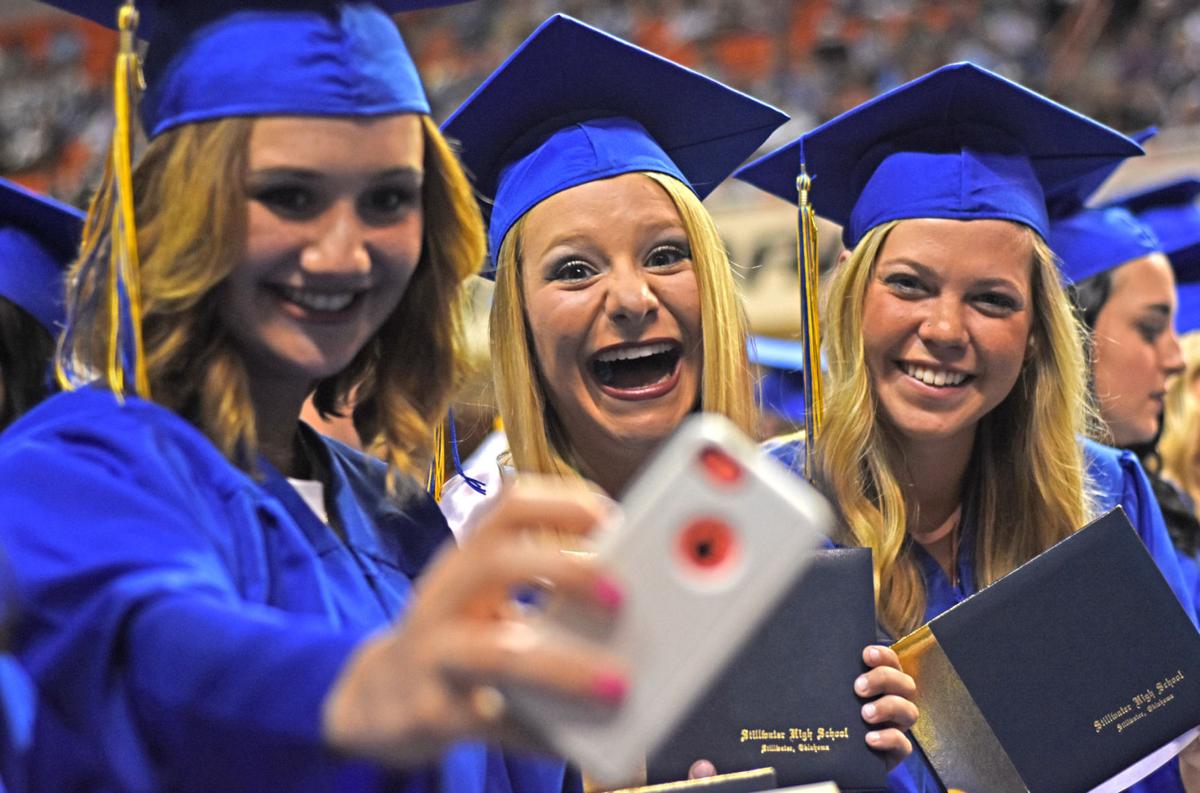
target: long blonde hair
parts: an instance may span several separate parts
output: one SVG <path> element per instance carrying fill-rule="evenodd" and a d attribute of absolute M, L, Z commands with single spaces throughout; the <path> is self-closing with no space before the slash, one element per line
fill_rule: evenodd
<path fill-rule="evenodd" d="M 1025 364 L 1010 394 L 978 425 L 970 468 L 976 535 L 975 566 L 978 587 L 982 588 L 1078 529 L 1091 513 L 1080 439 L 1087 426 L 1086 381 L 1082 328 L 1071 309 L 1049 247 L 1034 231 L 1026 229 L 1033 239 L 1034 257 L 1031 280 L 1033 322 Z M 878 610 L 882 624 L 896 637 L 922 624 L 926 601 L 925 585 L 910 548 L 909 519 L 917 505 L 907 503 L 897 473 L 902 460 L 896 438 L 881 416 L 866 363 L 862 330 L 865 298 L 880 249 L 896 220 L 869 231 L 834 275 L 827 298 L 826 339 L 829 370 L 825 385 L 825 425 L 816 450 L 821 483 L 841 511 L 840 542 L 873 548 Z"/>
<path fill-rule="evenodd" d="M 547 400 L 545 385 L 535 359 L 521 286 L 521 253 L 524 221 L 522 217 L 506 235 L 497 258 L 497 278 L 491 317 L 491 346 L 498 405 L 509 443 L 513 463 L 519 471 L 575 475 L 579 465 L 564 428 Z M 757 421 L 746 349 L 747 324 L 725 249 L 713 220 L 694 193 L 675 178 L 652 172 L 640 172 L 664 188 L 679 213 L 689 240 L 700 301 L 704 359 L 699 403 L 702 410 L 723 414 L 748 433 L 753 432 Z"/>
<path fill-rule="evenodd" d="M 144 342 L 152 398 L 196 424 L 232 462 L 253 471 L 257 448 L 256 424 L 244 362 L 216 313 L 216 290 L 240 260 L 245 243 L 247 156 L 253 118 L 228 118 L 179 126 L 153 139 L 134 171 Z M 378 440 L 392 474 L 389 483 L 396 488 L 395 474 L 421 475 L 430 452 L 434 428 L 444 414 L 453 380 L 459 335 L 459 292 L 463 279 L 478 268 L 486 252 L 483 225 L 469 183 L 434 122 L 422 115 L 425 178 L 423 190 L 424 236 L 420 261 L 400 303 L 373 338 L 344 370 L 317 385 L 316 405 L 330 413 L 356 390 L 355 423 L 366 445 Z M 86 330 L 107 321 L 105 301 L 93 298 L 105 286 L 93 274 L 81 274 L 78 262 L 68 278 L 68 305 L 80 308 L 69 321 L 79 329 L 60 353 L 77 371 L 104 372 L 104 335 Z"/>
<path fill-rule="evenodd" d="M 1184 490 L 1195 504 L 1200 504 L 1200 402 L 1193 394 L 1194 383 L 1200 376 L 1200 332 L 1190 332 L 1179 339 L 1186 369 L 1171 382 L 1167 393 L 1162 433 L 1158 447 L 1162 475 Z"/>

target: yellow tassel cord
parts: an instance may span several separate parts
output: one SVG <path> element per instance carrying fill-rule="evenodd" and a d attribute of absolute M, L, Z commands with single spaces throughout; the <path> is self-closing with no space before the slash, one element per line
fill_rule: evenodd
<path fill-rule="evenodd" d="M 128 340 L 132 348 L 133 387 L 138 396 L 148 399 L 150 392 L 142 341 L 140 291 L 140 271 L 132 183 L 132 163 L 133 115 L 137 92 L 143 87 L 136 37 L 139 14 L 132 0 L 125 0 L 118 13 L 119 47 L 113 82 L 115 123 L 110 153 L 103 178 L 90 207 L 80 254 L 85 268 L 103 265 L 106 254 L 107 344 L 104 372 L 110 389 L 120 397 L 126 389 L 126 363 L 123 359 L 123 330 L 122 291 L 128 308 Z M 61 386 L 68 389 L 74 386 L 71 375 L 58 360 L 56 373 Z M 101 249 L 105 235 L 101 227 L 107 218 L 110 224 L 107 230 L 108 251 Z"/>
<path fill-rule="evenodd" d="M 820 331 L 818 303 L 819 254 L 818 237 L 815 214 L 809 199 L 811 180 L 803 165 L 797 180 L 799 219 L 799 232 L 797 238 L 797 263 L 800 288 L 805 390 L 805 476 L 811 481 L 815 473 L 815 446 L 823 421 L 823 410 Z"/>
<path fill-rule="evenodd" d="M 445 481 L 445 465 L 446 443 L 445 438 L 447 417 L 446 421 L 441 422 L 435 426 L 433 442 L 434 452 L 427 480 L 427 490 L 436 501 L 440 501 Z"/>

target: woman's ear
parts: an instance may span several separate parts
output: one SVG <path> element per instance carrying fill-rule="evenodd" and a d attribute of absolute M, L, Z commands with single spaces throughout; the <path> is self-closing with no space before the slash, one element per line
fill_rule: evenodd
<path fill-rule="evenodd" d="M 851 251 L 843 247 L 837 258 L 834 265 L 834 269 L 841 266 L 845 261 L 849 259 L 851 255 Z"/>

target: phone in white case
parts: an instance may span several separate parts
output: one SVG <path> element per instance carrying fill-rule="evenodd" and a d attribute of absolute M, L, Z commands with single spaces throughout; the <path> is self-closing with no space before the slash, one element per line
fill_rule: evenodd
<path fill-rule="evenodd" d="M 769 456 L 725 418 L 704 413 L 688 419 L 639 474 L 622 499 L 620 512 L 600 532 L 596 556 L 624 588 L 624 601 L 617 618 L 602 623 L 588 610 L 552 600 L 543 616 L 557 641 L 571 642 L 583 638 L 606 645 L 629 664 L 631 689 L 620 707 L 609 711 L 570 703 L 538 691 L 519 687 L 506 691 L 515 715 L 602 785 L 627 783 L 641 772 L 647 755 L 665 738 L 804 569 L 831 529 L 832 513 L 821 494 Z"/>

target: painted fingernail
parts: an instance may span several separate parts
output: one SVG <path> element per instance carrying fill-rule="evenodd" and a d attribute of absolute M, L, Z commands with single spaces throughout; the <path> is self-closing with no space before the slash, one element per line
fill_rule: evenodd
<path fill-rule="evenodd" d="M 879 742 L 881 738 L 879 732 L 874 731 L 870 731 L 865 736 L 868 743 L 875 744 Z"/>
<path fill-rule="evenodd" d="M 876 716 L 876 707 L 874 703 L 868 703 L 862 707 L 862 715 L 864 719 L 870 721 Z"/>
<path fill-rule="evenodd" d="M 593 595 L 597 602 L 609 611 L 618 611 L 624 599 L 624 592 L 615 582 L 605 577 L 600 577 L 595 580 L 593 587 Z"/>
<path fill-rule="evenodd" d="M 865 694 L 869 688 L 869 684 L 866 676 L 862 675 L 857 678 L 854 685 L 855 690 L 861 694 Z"/>
<path fill-rule="evenodd" d="M 599 673 L 592 680 L 592 692 L 596 698 L 612 704 L 617 704 L 625 699 L 628 689 L 628 685 L 624 676 L 616 673 Z"/>

